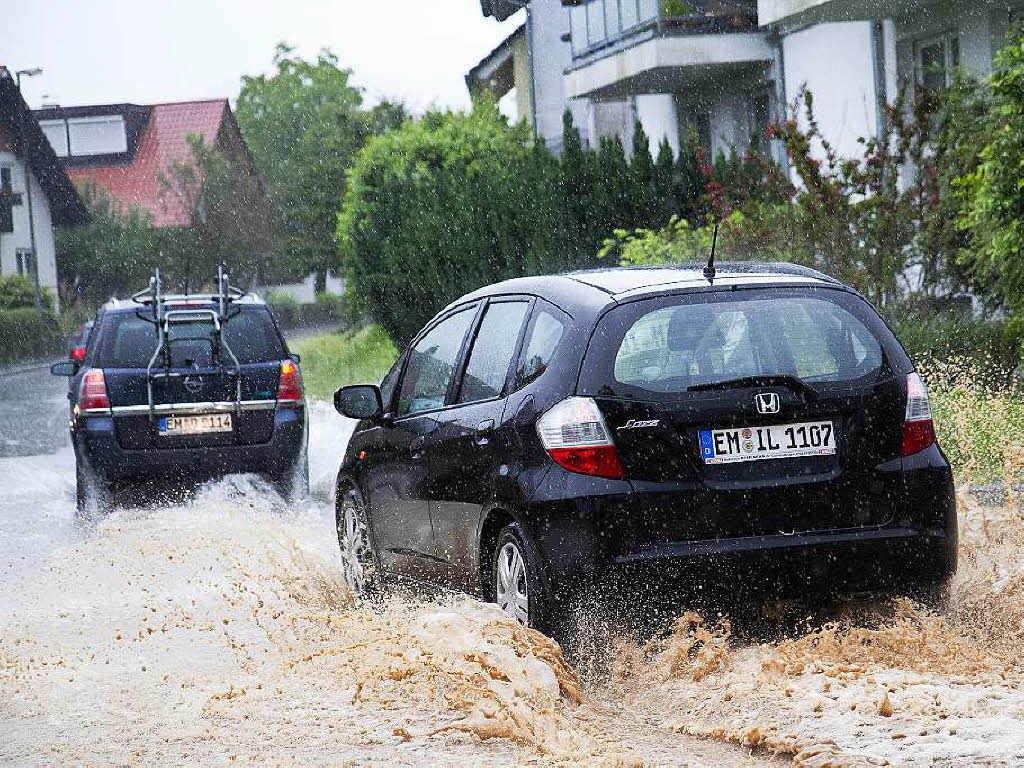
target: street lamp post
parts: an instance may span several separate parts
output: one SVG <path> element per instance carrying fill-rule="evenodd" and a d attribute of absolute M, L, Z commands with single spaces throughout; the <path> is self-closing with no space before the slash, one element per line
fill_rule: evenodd
<path fill-rule="evenodd" d="M 29 221 L 30 245 L 30 255 L 34 273 L 35 291 L 35 306 L 37 310 L 41 310 L 42 302 L 39 269 L 39 261 L 37 256 L 35 234 L 31 182 L 30 151 L 23 119 L 19 124 L 22 148 L 25 154 L 24 163 L 24 171 L 27 202 L 27 210 Z M 20 95 L 21 89 L 21 79 L 23 75 L 27 77 L 37 76 L 42 73 L 42 69 L 37 67 L 16 71 L 16 84 Z"/>

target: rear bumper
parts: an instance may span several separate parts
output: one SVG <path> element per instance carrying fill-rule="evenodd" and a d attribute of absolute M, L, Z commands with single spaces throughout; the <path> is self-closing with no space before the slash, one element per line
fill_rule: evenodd
<path fill-rule="evenodd" d="M 306 409 L 290 409 L 275 412 L 273 435 L 268 442 L 258 444 L 130 450 L 122 448 L 118 442 L 112 417 L 106 416 L 90 416 L 82 419 L 74 434 L 75 453 L 87 463 L 92 470 L 107 480 L 118 480 L 181 476 L 206 477 L 245 472 L 252 472 L 277 476 L 286 474 L 306 449 Z"/>
<path fill-rule="evenodd" d="M 758 535 L 687 539 L 653 536 L 638 542 L 629 531 L 679 530 L 678 515 L 694 514 L 684 494 L 672 509 L 660 502 L 648 504 L 623 482 L 572 477 L 552 469 L 522 520 L 537 544 L 551 590 L 567 592 L 597 576 L 638 575 L 648 583 L 691 584 L 705 593 L 719 591 L 735 594 L 740 583 L 751 585 L 747 592 L 804 595 L 817 590 L 833 592 L 890 591 L 946 581 L 957 568 L 958 531 L 954 484 L 949 466 L 937 446 L 903 461 L 900 499 L 894 500 L 892 517 L 886 524 L 834 530 L 767 532 Z M 746 513 L 757 517 L 757 495 L 751 496 Z M 663 515 L 673 515 L 672 525 L 657 525 Z"/>

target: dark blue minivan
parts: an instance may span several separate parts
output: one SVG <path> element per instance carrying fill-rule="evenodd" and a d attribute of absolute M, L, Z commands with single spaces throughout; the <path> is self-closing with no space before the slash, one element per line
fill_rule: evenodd
<path fill-rule="evenodd" d="M 259 298 L 228 287 L 224 275 L 217 278 L 224 288 L 216 294 L 163 295 L 156 275 L 149 289 L 125 301 L 111 300 L 99 313 L 82 359 L 57 362 L 51 369 L 54 374 L 70 376 L 71 432 L 76 458 L 77 503 L 80 511 L 105 509 L 117 487 L 142 479 L 199 480 L 240 472 L 258 473 L 268 478 L 285 498 L 296 499 L 308 491 L 307 426 L 305 399 L 297 356 L 291 355 L 268 307 Z"/>

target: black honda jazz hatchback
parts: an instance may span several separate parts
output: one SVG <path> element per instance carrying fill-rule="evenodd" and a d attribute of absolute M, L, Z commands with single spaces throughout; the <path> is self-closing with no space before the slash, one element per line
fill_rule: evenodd
<path fill-rule="evenodd" d="M 470 293 L 443 310 L 425 327 L 378 386 L 340 388 L 334 401 L 341 414 L 359 419 L 338 476 L 337 524 L 346 580 L 356 593 L 371 593 L 393 575 L 463 589 L 495 601 L 517 620 L 546 630 L 556 624 L 565 598 L 599 577 L 635 571 L 652 580 L 705 578 L 718 567 L 717 585 L 748 572 L 798 594 L 941 589 L 957 566 L 957 527 L 952 470 L 936 442 L 927 391 L 911 360 L 879 315 L 856 291 L 816 271 L 789 265 L 721 265 L 710 281 L 699 268 L 612 269 L 510 280 Z"/>

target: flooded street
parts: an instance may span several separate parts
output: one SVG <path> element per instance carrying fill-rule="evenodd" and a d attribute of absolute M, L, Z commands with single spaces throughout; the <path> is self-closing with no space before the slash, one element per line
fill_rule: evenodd
<path fill-rule="evenodd" d="M 379 611 L 352 604 L 341 582 L 329 489 L 350 427 L 324 403 L 314 403 L 311 414 L 312 500 L 290 508 L 258 477 L 238 476 L 202 486 L 190 502 L 119 510 L 93 526 L 74 523 L 74 456 L 63 435 L 63 380 L 31 374 L 26 382 L 3 388 L 4 455 L 0 467 L 6 490 L 0 508 L 5 532 L 0 553 L 0 762 L 17 765 L 75 761 L 132 764 L 187 760 L 330 764 L 348 761 L 428 764 L 465 762 L 487 764 L 586 757 L 617 764 L 642 753 L 661 763 L 753 762 L 742 749 L 665 732 L 649 734 L 643 718 L 580 692 L 581 681 L 549 640 L 506 621 L 494 608 L 457 596 L 424 602 L 396 596 Z M 30 453 L 12 436 L 33 430 L 40 453 Z M 45 391 L 45 409 L 26 402 Z"/>
<path fill-rule="evenodd" d="M 874 604 L 822 617 L 788 640 L 771 637 L 687 614 L 667 636 L 646 643 L 619 636 L 583 678 L 550 640 L 508 622 L 497 610 L 465 597 L 393 597 L 377 611 L 351 602 L 341 582 L 329 488 L 349 426 L 324 403 L 314 403 L 310 419 L 313 499 L 290 508 L 257 477 L 237 476 L 202 486 L 191 501 L 120 510 L 89 528 L 74 524 L 73 454 L 60 433 L 64 382 L 30 375 L 25 384 L 3 388 L 4 445 L 0 611 L 0 760 L 4 764 L 200 762 L 474 764 L 579 760 L 606 764 L 741 765 L 792 759 L 804 764 L 1017 763 L 1024 755 L 1024 696 L 1017 652 L 1022 635 L 1021 516 L 1014 510 L 964 504 L 964 559 L 949 617 L 926 616 L 906 602 Z M 43 409 L 24 402 L 45 392 Z"/>

